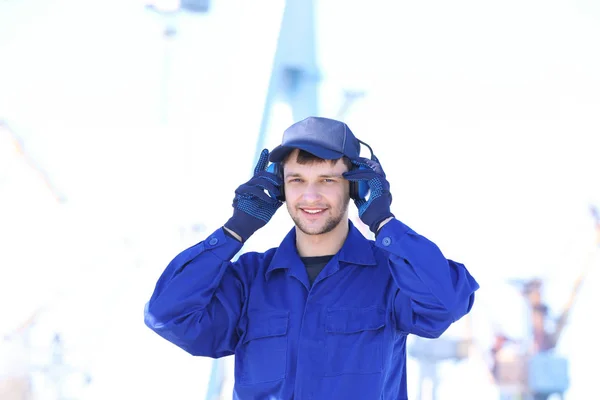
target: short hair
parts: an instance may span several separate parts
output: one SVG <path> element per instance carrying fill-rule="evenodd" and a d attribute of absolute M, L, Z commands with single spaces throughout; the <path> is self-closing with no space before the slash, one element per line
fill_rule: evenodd
<path fill-rule="evenodd" d="M 298 164 L 305 165 L 316 163 L 329 162 L 332 166 L 340 159 L 324 159 L 317 156 L 304 150 L 300 149 L 296 157 L 296 161 Z M 352 163 L 350 159 L 346 156 L 341 157 L 344 166 L 345 164 L 349 171 L 352 167 Z M 290 158 L 293 153 L 294 152 L 290 152 L 284 159 L 282 162 L 282 166 L 284 166 Z"/>

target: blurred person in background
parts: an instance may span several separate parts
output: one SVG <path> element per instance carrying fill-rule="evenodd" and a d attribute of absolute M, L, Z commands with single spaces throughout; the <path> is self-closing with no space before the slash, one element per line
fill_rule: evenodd
<path fill-rule="evenodd" d="M 389 184 L 378 160 L 371 151 L 371 159 L 360 157 L 360 143 L 345 123 L 327 118 L 309 117 L 292 125 L 284 132 L 282 144 L 270 152 L 263 149 L 251 179 L 235 190 L 232 217 L 205 239 L 175 256 L 160 277 L 145 309 L 145 324 L 157 334 L 193 355 L 217 358 L 235 354 L 234 399 L 407 399 L 406 342 L 408 334 L 437 339 L 452 324 L 471 311 L 478 284 L 462 264 L 445 258 L 438 246 L 406 225 L 391 212 L 392 197 Z M 232 261 L 247 240 L 270 220 L 284 202 L 295 225 L 278 246 L 262 253 L 249 251 Z M 359 217 L 376 237 L 368 240 L 347 217 L 351 199 L 357 207 Z"/>

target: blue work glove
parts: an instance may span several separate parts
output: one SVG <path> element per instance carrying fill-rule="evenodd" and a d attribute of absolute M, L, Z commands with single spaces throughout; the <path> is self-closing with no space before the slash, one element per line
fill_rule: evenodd
<path fill-rule="evenodd" d="M 389 183 L 379 162 L 366 158 L 360 158 L 351 161 L 357 168 L 343 174 L 344 178 L 350 181 L 358 182 L 363 181 L 368 184 L 370 191 L 368 198 L 355 199 L 355 204 L 358 209 L 360 219 L 367 225 L 373 233 L 377 233 L 378 228 L 381 222 L 390 217 L 394 217 L 390 210 L 392 199 Z"/>
<path fill-rule="evenodd" d="M 247 182 L 238 187 L 235 192 L 235 196 L 233 202 L 234 212 L 232 217 L 223 225 L 240 236 L 243 243 L 255 232 L 266 224 L 272 217 L 283 202 L 276 199 L 283 187 L 281 178 L 274 174 L 266 171 L 269 153 L 268 149 L 263 149 L 254 171 L 254 176 Z M 269 194 L 265 193 L 266 190 Z"/>

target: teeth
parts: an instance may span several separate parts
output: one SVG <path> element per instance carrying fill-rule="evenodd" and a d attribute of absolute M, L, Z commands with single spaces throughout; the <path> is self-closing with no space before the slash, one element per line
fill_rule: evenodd
<path fill-rule="evenodd" d="M 303 210 L 306 211 L 307 213 L 314 214 L 321 212 L 323 210 Z"/>

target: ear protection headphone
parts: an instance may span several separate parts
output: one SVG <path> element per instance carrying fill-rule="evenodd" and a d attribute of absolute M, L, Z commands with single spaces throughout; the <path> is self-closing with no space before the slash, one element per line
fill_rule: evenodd
<path fill-rule="evenodd" d="M 369 192 L 369 187 L 367 182 L 361 181 L 351 181 L 349 191 L 350 197 L 352 200 L 365 199 Z M 283 169 L 283 165 L 280 163 L 272 163 L 268 166 L 267 171 L 273 173 L 278 176 L 282 181 L 284 180 Z M 364 144 L 369 150 L 371 155 L 370 159 L 378 163 L 379 161 L 368 144 L 357 139 L 359 143 Z M 351 170 L 360 169 L 368 169 L 368 167 L 360 166 L 353 164 Z M 283 189 L 281 195 L 276 198 L 281 201 L 286 201 Z"/>

